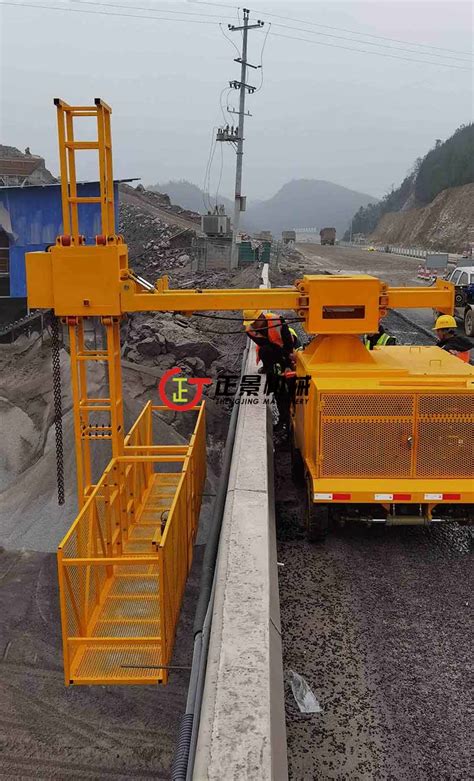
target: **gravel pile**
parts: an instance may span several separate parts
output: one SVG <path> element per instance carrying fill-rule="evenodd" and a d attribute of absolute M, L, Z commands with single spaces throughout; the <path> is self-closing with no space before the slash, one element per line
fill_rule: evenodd
<path fill-rule="evenodd" d="M 132 268 L 138 273 L 151 281 L 155 280 L 158 275 L 167 270 L 188 265 L 190 261 L 190 255 L 181 248 L 171 248 L 170 239 L 182 230 L 178 227 L 170 224 L 134 205 L 120 203 L 119 232 L 124 236 L 129 248 L 129 261 Z"/>

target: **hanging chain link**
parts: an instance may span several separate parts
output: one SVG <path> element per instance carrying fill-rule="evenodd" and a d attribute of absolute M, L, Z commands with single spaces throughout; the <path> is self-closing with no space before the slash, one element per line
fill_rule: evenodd
<path fill-rule="evenodd" d="M 52 340 L 51 344 L 52 354 L 53 384 L 54 417 L 56 449 L 57 479 L 57 486 L 58 504 L 63 505 L 65 501 L 64 484 L 63 432 L 62 427 L 62 407 L 61 384 L 60 353 L 60 320 L 54 315 L 51 322 Z"/>

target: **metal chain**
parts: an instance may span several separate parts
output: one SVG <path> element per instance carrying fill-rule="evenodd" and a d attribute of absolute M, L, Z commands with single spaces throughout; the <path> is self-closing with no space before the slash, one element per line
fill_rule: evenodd
<path fill-rule="evenodd" d="M 57 478 L 57 486 L 58 504 L 63 505 L 65 501 L 64 484 L 63 432 L 62 427 L 62 407 L 61 384 L 60 355 L 60 320 L 54 315 L 51 324 L 52 340 L 51 344 L 52 354 L 53 385 L 54 418 L 55 430 L 56 452 Z"/>

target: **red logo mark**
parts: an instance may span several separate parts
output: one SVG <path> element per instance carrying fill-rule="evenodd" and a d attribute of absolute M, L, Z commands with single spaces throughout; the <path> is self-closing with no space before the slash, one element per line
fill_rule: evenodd
<path fill-rule="evenodd" d="M 164 405 L 173 410 L 180 411 L 185 411 L 190 410 L 197 406 L 202 399 L 204 386 L 212 383 L 212 378 L 195 378 L 179 377 L 175 375 L 181 375 L 181 370 L 178 366 L 165 372 L 158 385 L 158 393 L 161 400 Z M 185 386 L 188 384 L 196 387 L 196 392 L 192 401 L 186 401 L 188 390 Z M 170 379 L 177 387 L 173 393 L 171 398 L 167 397 L 166 386 Z"/>

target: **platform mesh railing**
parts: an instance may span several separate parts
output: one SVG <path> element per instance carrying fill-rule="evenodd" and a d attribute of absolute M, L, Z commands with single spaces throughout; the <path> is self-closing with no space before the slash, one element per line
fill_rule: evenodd
<path fill-rule="evenodd" d="M 138 418 L 126 440 L 124 456 L 112 459 L 58 549 L 59 584 L 66 683 L 119 683 L 124 684 L 166 682 L 180 608 L 192 557 L 206 470 L 204 405 L 198 409 L 197 420 L 189 444 L 185 446 L 153 445 L 151 441 L 152 419 L 154 408 L 149 403 Z"/>

